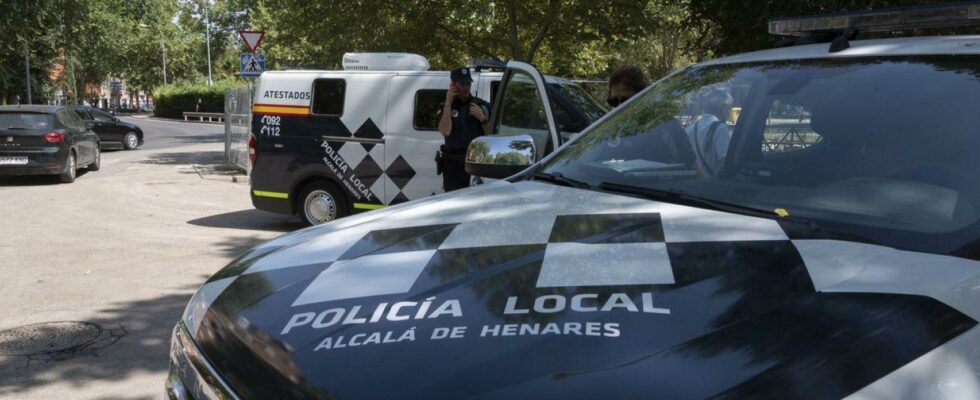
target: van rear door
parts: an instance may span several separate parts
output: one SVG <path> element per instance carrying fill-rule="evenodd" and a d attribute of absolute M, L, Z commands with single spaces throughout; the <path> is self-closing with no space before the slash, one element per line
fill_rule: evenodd
<path fill-rule="evenodd" d="M 385 173 L 386 201 L 390 205 L 426 197 L 442 192 L 442 178 L 436 174 L 435 153 L 444 142 L 442 135 L 438 132 L 438 124 L 450 80 L 448 74 L 408 74 L 392 76 L 388 98 L 388 132 L 385 150 Z"/>

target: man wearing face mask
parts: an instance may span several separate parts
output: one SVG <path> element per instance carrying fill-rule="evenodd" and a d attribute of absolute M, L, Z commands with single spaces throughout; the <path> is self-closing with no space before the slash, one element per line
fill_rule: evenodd
<path fill-rule="evenodd" d="M 638 67 L 630 65 L 624 65 L 614 71 L 609 80 L 609 96 L 607 99 L 608 104 L 613 107 L 617 107 L 630 98 L 647 87 L 649 83 L 642 71 Z"/>
<path fill-rule="evenodd" d="M 442 111 L 438 129 L 445 139 L 445 144 L 442 149 L 443 159 L 442 169 L 443 181 L 443 187 L 446 192 L 468 187 L 470 183 L 470 175 L 465 172 L 465 153 L 470 143 L 474 138 L 490 133 L 489 115 L 490 111 L 490 104 L 482 99 L 472 96 L 470 92 L 473 80 L 470 69 L 465 66 L 451 71 L 451 82 Z"/>

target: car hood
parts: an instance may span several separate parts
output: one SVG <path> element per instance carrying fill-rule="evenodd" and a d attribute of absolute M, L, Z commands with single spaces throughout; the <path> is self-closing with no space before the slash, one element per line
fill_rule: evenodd
<path fill-rule="evenodd" d="M 975 261 L 844 241 L 791 238 L 777 221 L 533 182 L 496 182 L 294 232 L 248 251 L 209 280 L 192 299 L 183 322 L 219 374 L 244 398 L 469 398 L 492 399 L 549 398 L 841 398 L 895 382 L 910 382 L 899 374 L 924 356 L 954 345 L 973 350 L 980 343 L 975 326 L 980 314 L 980 269 Z M 980 353 L 968 350 L 963 362 L 967 371 L 978 371 Z"/>
<path fill-rule="evenodd" d="M 131 123 L 120 121 L 119 120 L 116 124 L 121 127 L 122 127 L 135 130 L 135 129 L 139 129 L 137 125 Z"/>

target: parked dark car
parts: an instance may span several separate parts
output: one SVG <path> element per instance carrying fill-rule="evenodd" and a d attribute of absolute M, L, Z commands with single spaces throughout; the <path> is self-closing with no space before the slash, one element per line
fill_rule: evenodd
<path fill-rule="evenodd" d="M 78 106 L 71 109 L 83 119 L 94 123 L 94 130 L 98 135 L 103 145 L 120 146 L 124 149 L 129 150 L 134 150 L 143 144 L 143 131 L 136 125 L 120 121 L 119 119 L 100 109 L 86 106 Z"/>
<path fill-rule="evenodd" d="M 20 105 L 16 106 L 0 106 L 0 176 L 21 175 L 58 175 L 62 182 L 71 184 L 75 179 L 77 169 L 85 167 L 90 171 L 99 171 L 101 159 L 100 139 L 92 129 L 93 124 L 83 120 L 69 108 L 61 106 L 33 105 Z"/>

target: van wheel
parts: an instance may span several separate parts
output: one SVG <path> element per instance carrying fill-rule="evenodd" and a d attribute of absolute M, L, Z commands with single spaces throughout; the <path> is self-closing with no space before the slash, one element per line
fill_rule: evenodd
<path fill-rule="evenodd" d="M 348 215 L 349 211 L 346 200 L 342 193 L 333 184 L 323 181 L 318 181 L 309 184 L 301 191 L 301 195 L 298 200 L 298 213 L 303 223 L 307 225 L 316 225 L 330 222 Z"/>

